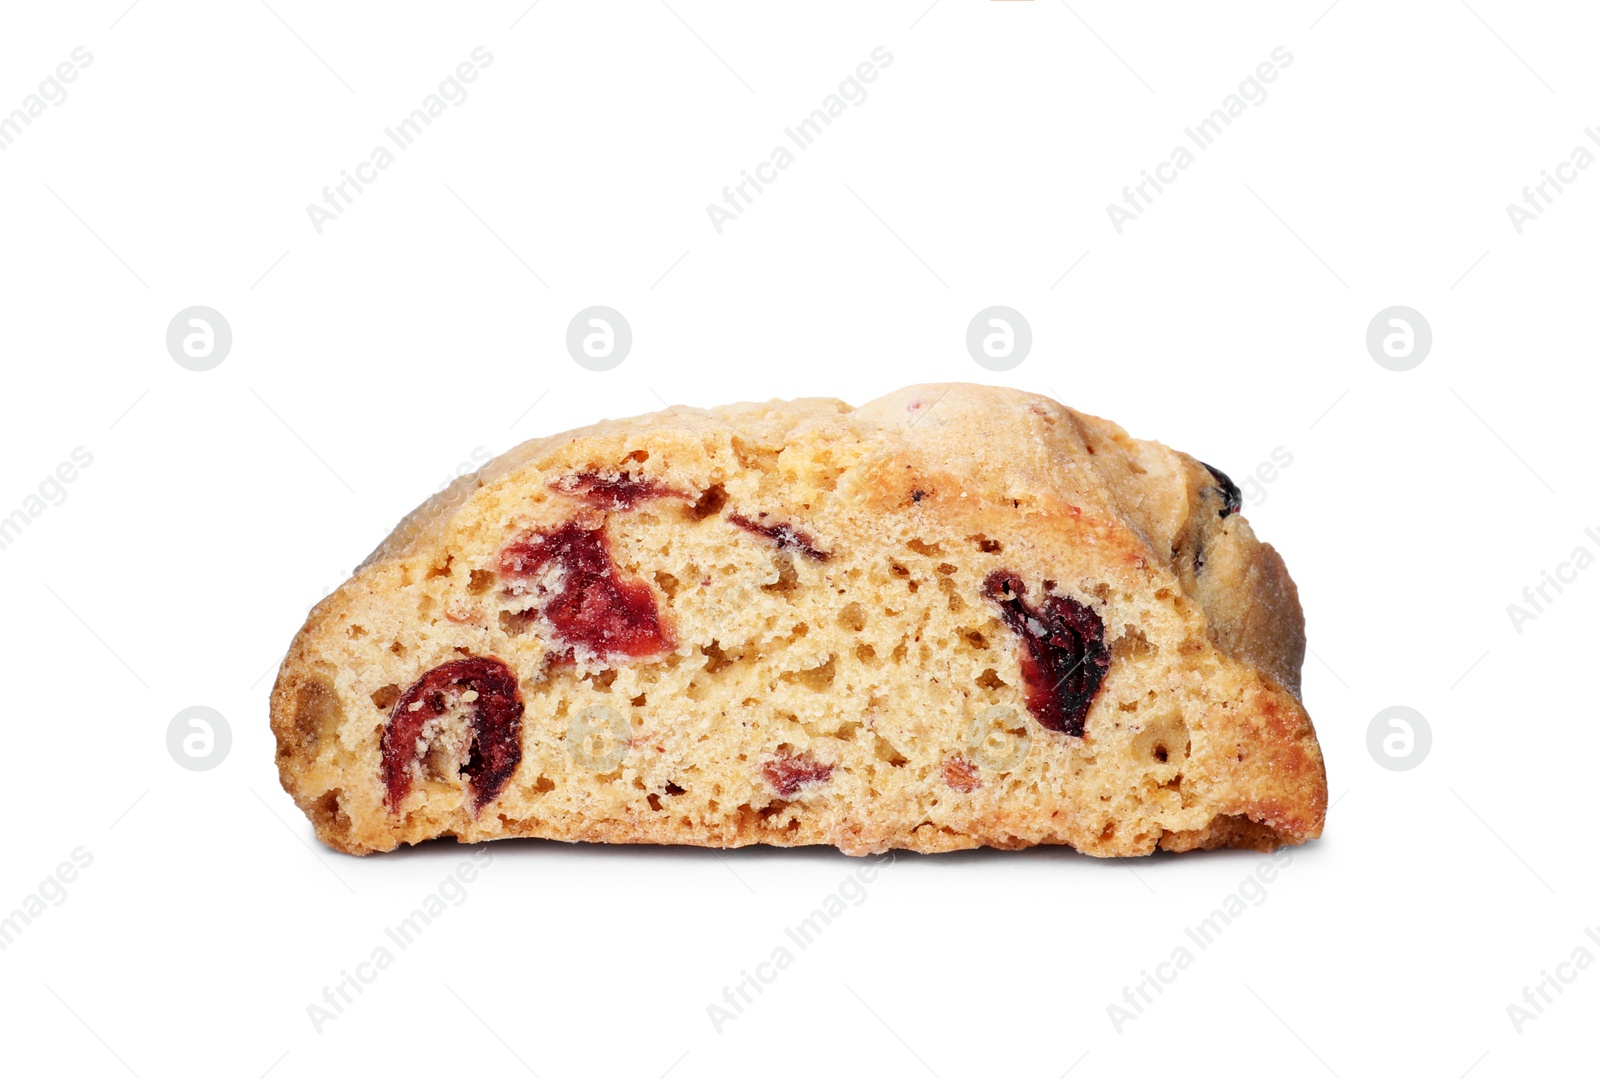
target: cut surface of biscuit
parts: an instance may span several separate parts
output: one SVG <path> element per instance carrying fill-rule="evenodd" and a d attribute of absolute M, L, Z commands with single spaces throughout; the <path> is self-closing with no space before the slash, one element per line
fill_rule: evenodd
<path fill-rule="evenodd" d="M 520 445 L 423 504 L 308 619 L 291 645 L 270 700 L 281 780 L 328 846 L 360 855 L 446 835 L 470 842 L 520 836 L 614 843 L 832 845 L 850 854 L 1063 844 L 1100 857 L 1229 846 L 1265 850 L 1318 837 L 1328 802 L 1322 754 L 1298 692 L 1305 633 L 1297 592 L 1278 553 L 1255 538 L 1227 476 L 1194 459 L 1038 395 L 956 384 L 910 387 L 858 408 L 824 398 L 671 411 L 605 423 Z"/>

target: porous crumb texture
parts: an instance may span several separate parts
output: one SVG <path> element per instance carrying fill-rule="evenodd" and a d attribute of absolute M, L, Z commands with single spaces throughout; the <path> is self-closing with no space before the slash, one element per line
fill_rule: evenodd
<path fill-rule="evenodd" d="M 620 843 L 833 845 L 851 854 L 1062 844 L 1102 857 L 1225 846 L 1266 849 L 1319 836 L 1327 807 L 1323 760 L 1298 691 L 1305 636 L 1296 590 L 1276 552 L 1255 538 L 1226 477 L 1189 457 L 1033 394 L 961 384 L 909 387 L 860 408 L 819 399 L 661 412 L 525 443 L 418 508 L 345 584 L 315 608 L 291 646 L 270 700 L 282 782 L 330 847 L 363 854 L 446 835 L 471 842 L 517 836 Z"/>

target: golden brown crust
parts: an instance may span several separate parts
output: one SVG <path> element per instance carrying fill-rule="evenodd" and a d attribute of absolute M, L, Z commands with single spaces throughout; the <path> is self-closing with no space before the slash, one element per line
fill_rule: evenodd
<path fill-rule="evenodd" d="M 1320 834 L 1327 803 L 1322 757 L 1297 689 L 1305 635 L 1297 596 L 1280 557 L 1221 503 L 1213 475 L 1196 460 L 1033 394 L 961 384 L 906 388 L 856 410 L 831 399 L 672 410 L 524 443 L 417 508 L 342 587 L 315 608 L 289 650 L 270 701 L 281 779 L 328 845 L 359 854 L 449 834 L 467 841 L 514 836 L 629 843 L 834 845 L 850 853 L 1065 843 L 1095 855 L 1304 842 Z M 500 550 L 513 539 L 581 516 L 604 527 L 619 574 L 644 583 L 675 633 L 670 653 L 638 661 L 585 655 L 563 666 L 548 626 L 517 612 L 495 575 Z M 395 698 L 430 669 L 464 656 L 495 656 L 517 673 L 524 702 L 521 764 L 504 790 L 475 813 L 459 776 L 419 761 L 418 781 L 395 813 L 386 808 L 379 745 Z M 981 590 L 987 572 L 1014 572 L 1033 592 L 1075 596 L 1103 619 L 1111 661 L 1081 739 L 1041 728 L 1024 707 L 1018 641 Z M 599 511 L 550 486 L 565 476 L 628 470 L 688 496 Z M 805 530 L 829 559 L 810 559 L 729 522 L 762 512 Z M 763 773 L 764 763 L 789 752 L 832 767 L 826 778 L 785 796 Z M 578 743 L 595 736 L 615 742 L 600 759 Z"/>

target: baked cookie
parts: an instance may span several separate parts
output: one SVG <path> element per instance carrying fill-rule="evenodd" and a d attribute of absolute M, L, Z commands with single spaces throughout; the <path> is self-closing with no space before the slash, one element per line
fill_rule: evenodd
<path fill-rule="evenodd" d="M 422 504 L 308 620 L 291 645 L 270 699 L 281 781 L 330 847 L 362 854 L 447 835 L 468 842 L 518 836 L 616 843 L 833 845 L 850 854 L 1061 844 L 1101 857 L 1228 846 L 1265 850 L 1318 837 L 1327 807 L 1323 759 L 1298 690 L 1305 635 L 1296 590 L 1277 552 L 1255 538 L 1228 477 L 1196 460 L 1044 398 L 1012 390 L 959 384 L 906 388 L 858 409 L 827 399 L 664 411 L 524 443 Z"/>

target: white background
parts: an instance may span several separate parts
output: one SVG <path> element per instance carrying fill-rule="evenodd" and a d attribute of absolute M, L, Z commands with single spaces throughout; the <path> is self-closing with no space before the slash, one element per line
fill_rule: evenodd
<path fill-rule="evenodd" d="M 0 516 L 18 508 L 81 445 L 94 459 L 0 556 L 10 814 L 0 868 L 0 914 L 25 902 L 77 847 L 93 861 L 0 955 L 0 1057 L 10 1072 L 202 1077 L 406 1073 L 578 1076 L 1199 1074 L 1513 1076 L 1589 1069 L 1600 973 L 1589 968 L 1519 1033 L 1506 1009 L 1600 927 L 1600 879 L 1592 857 L 1597 569 L 1585 570 L 1518 632 L 1506 610 L 1600 526 L 1592 476 L 1597 168 L 1583 173 L 1518 235 L 1505 209 L 1600 126 L 1592 10 L 1494 0 L 1229 6 L 900 0 L 872 5 L 526 1 L 474 5 L 115 2 L 6 8 L 0 33 L 0 111 L 17 107 L 80 44 L 93 63 L 0 154 L 4 381 Z M 725 852 L 502 843 L 466 895 L 319 1033 L 306 1011 L 467 857 L 454 843 L 361 860 L 323 850 L 276 780 L 265 700 L 278 661 L 303 617 L 409 509 L 465 464 L 539 434 L 673 404 L 826 394 L 858 403 L 908 382 L 995 381 L 1051 394 L 1246 477 L 1280 448 L 1292 457 L 1245 510 L 1299 580 L 1311 638 L 1304 693 L 1326 753 L 1333 805 L 1325 832 L 1136 1019 L 1117 1028 L 1107 1011 L 1264 861 L 1247 852 L 1100 862 L 1061 849 L 900 858 L 737 1019 L 716 1030 L 706 1009 L 862 864 L 829 850 Z M 879 45 L 894 56 L 869 91 L 719 236 L 705 212 Z M 494 59 L 454 106 L 319 235 L 305 212 L 480 44 Z M 1119 236 L 1105 212 L 1280 45 L 1294 59 L 1251 107 Z M 635 345 L 615 371 L 584 371 L 565 354 L 566 323 L 591 303 L 623 311 Z M 986 372 L 965 351 L 967 321 L 993 303 L 1025 313 L 1034 350 L 1010 373 Z M 191 373 L 167 355 L 166 324 L 196 303 L 222 312 L 235 340 L 220 367 Z M 1424 313 L 1435 343 L 1415 370 L 1383 370 L 1364 345 L 1373 314 L 1398 303 Z M 1368 723 L 1392 704 L 1419 709 L 1433 730 L 1432 752 L 1413 771 L 1388 771 L 1367 750 Z M 180 769 L 165 746 L 169 721 L 191 704 L 226 715 L 233 748 L 211 772 Z"/>

